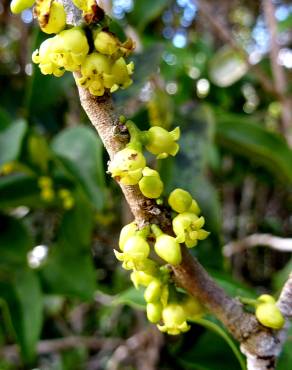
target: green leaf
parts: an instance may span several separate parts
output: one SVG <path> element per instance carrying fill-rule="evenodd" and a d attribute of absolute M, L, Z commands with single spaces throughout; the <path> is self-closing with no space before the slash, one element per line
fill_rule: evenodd
<path fill-rule="evenodd" d="M 198 319 L 193 321 L 195 322 L 195 323 L 203 326 L 207 329 L 211 330 L 212 331 L 222 338 L 229 347 L 238 361 L 242 370 L 246 370 L 245 362 L 241 353 L 238 347 L 233 340 L 221 326 L 217 323 L 213 321 L 206 319 Z M 209 344 L 208 349 L 211 348 Z M 209 356 L 211 356 L 210 353 Z M 224 368 L 226 368 L 225 365 Z"/>
<path fill-rule="evenodd" d="M 217 122 L 216 129 L 216 135 L 217 139 L 221 145 L 228 148 L 232 151 L 245 157 L 254 163 L 262 165 L 276 176 L 280 180 L 287 184 L 292 184 L 292 151 L 280 136 L 265 129 L 251 120 L 240 115 L 224 114 L 217 112 L 216 117 Z"/>
<path fill-rule="evenodd" d="M 122 304 L 127 305 L 131 307 L 145 310 L 145 302 L 142 289 L 136 289 L 133 287 L 130 288 L 122 292 L 116 296 L 115 297 L 113 301 L 114 304 Z"/>
<path fill-rule="evenodd" d="M 94 214 L 90 205 L 82 196 L 74 196 L 76 202 L 73 209 L 65 213 L 59 231 L 56 244 L 51 249 L 46 263 L 41 272 L 46 286 L 51 294 L 62 294 L 87 300 L 92 298 L 96 288 L 96 277 L 90 249 L 93 224 L 93 216 Z"/>
<path fill-rule="evenodd" d="M 27 129 L 27 125 L 25 121 L 19 120 L 0 131 L 0 166 L 8 162 L 14 161 L 18 156 L 20 152 L 25 133 Z"/>
<path fill-rule="evenodd" d="M 27 268 L 14 271 L 13 276 L 10 280 L 0 280 L 0 297 L 6 301 L 8 306 L 12 322 L 15 332 L 17 340 L 20 346 L 23 359 L 28 363 L 32 362 L 36 353 L 36 345 L 39 339 L 42 325 L 43 311 L 43 299 L 38 277 L 33 270 Z"/>
<path fill-rule="evenodd" d="M 52 149 L 60 159 L 66 168 L 75 178 L 78 181 L 88 198 L 95 206 L 99 210 L 103 209 L 105 194 L 105 183 L 103 163 L 103 145 L 95 132 L 89 128 L 85 127 L 73 127 L 65 130 L 55 137 L 52 144 Z"/>
<path fill-rule="evenodd" d="M 134 7 L 131 13 L 129 13 L 128 18 L 129 22 L 134 26 L 140 31 L 143 31 L 148 24 L 159 16 L 162 12 L 169 2 L 168 0 L 138 0 L 134 2 Z"/>
<path fill-rule="evenodd" d="M 0 177 L 0 208 L 14 207 L 21 206 L 39 206 L 40 202 L 39 194 L 40 194 L 36 178 L 23 174 L 14 174 L 4 177 Z"/>
<path fill-rule="evenodd" d="M 239 297 L 239 296 L 251 298 L 256 298 L 256 296 L 253 290 L 247 288 L 247 287 L 240 283 L 234 280 L 231 276 L 226 274 L 226 273 L 215 271 L 209 271 L 212 276 L 217 283 L 224 289 L 227 294 L 232 296 L 235 297 Z"/>
<path fill-rule="evenodd" d="M 32 240 L 27 230 L 22 223 L 18 220 L 11 217 L 5 216 L 0 214 L 0 271 L 6 271 L 10 269 L 13 264 L 13 268 L 19 268 L 19 264 L 20 265 L 25 267 L 27 259 L 26 259 L 28 251 L 32 248 Z"/>
<path fill-rule="evenodd" d="M 1 130 L 9 126 L 11 121 L 11 119 L 8 113 L 1 107 L 0 108 L 0 130 Z"/>

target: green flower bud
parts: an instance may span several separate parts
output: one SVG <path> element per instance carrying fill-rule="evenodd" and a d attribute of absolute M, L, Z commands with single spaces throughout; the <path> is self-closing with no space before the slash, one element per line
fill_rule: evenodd
<path fill-rule="evenodd" d="M 177 188 L 170 193 L 168 200 L 168 202 L 171 208 L 175 211 L 179 213 L 187 212 L 190 208 L 192 206 L 192 202 L 193 200 L 191 194 L 183 189 Z"/>
<path fill-rule="evenodd" d="M 124 246 L 124 253 L 129 255 L 134 259 L 139 260 L 143 260 L 147 258 L 150 252 L 150 248 L 148 243 L 147 243 L 145 239 L 140 236 L 131 236 L 126 242 Z"/>
<path fill-rule="evenodd" d="M 49 202 L 53 201 L 54 197 L 55 197 L 55 193 L 53 189 L 49 187 L 47 188 L 43 188 L 41 191 L 40 196 L 45 202 Z"/>
<path fill-rule="evenodd" d="M 163 309 L 162 314 L 162 319 L 164 323 L 162 326 L 158 325 L 159 330 L 160 330 L 167 333 L 171 335 L 176 335 L 189 330 L 190 326 L 187 324 L 186 319 L 187 319 L 186 314 L 184 310 L 181 305 L 173 303 L 169 304 Z"/>
<path fill-rule="evenodd" d="M 273 303 L 275 304 L 276 302 L 273 296 L 266 294 L 264 294 L 260 296 L 257 299 L 257 301 L 260 303 Z"/>
<path fill-rule="evenodd" d="M 111 70 L 109 75 L 105 76 L 105 80 L 107 84 L 107 87 L 109 87 L 111 92 L 114 92 L 120 88 L 124 89 L 128 87 L 132 84 L 132 79 L 129 77 L 133 74 L 134 68 L 134 64 L 135 63 L 131 62 L 128 64 L 126 64 L 125 59 L 121 57 L 113 63 Z"/>
<path fill-rule="evenodd" d="M 160 298 L 162 291 L 162 287 L 161 282 L 157 279 L 153 279 L 147 287 L 144 293 L 144 297 L 146 302 L 148 303 L 152 303 L 157 302 Z"/>
<path fill-rule="evenodd" d="M 183 304 L 183 308 L 185 312 L 186 316 L 188 320 L 194 320 L 202 316 L 205 312 L 204 308 L 198 300 L 199 299 L 197 299 L 193 297 L 188 297 L 184 303 Z"/>
<path fill-rule="evenodd" d="M 109 168 L 109 172 L 111 173 L 112 177 L 118 179 L 116 180 L 125 185 L 134 185 L 138 183 L 142 176 L 142 171 L 146 165 L 146 161 L 142 153 L 136 150 L 128 148 L 126 148 L 116 153 L 113 159 L 110 163 Z"/>
<path fill-rule="evenodd" d="M 139 187 L 143 195 L 148 198 L 153 199 L 159 198 L 163 190 L 164 185 L 160 178 L 160 176 L 158 172 L 149 168 L 150 167 L 145 167 L 142 172 L 143 177 L 142 178 L 139 182 Z"/>
<path fill-rule="evenodd" d="M 149 245 L 143 237 L 136 235 L 129 238 L 126 242 L 124 246 L 124 253 L 117 252 L 119 251 L 114 250 L 115 255 L 118 260 L 123 261 L 123 267 L 126 269 L 135 269 L 140 270 L 139 265 L 142 262 L 147 259 L 150 252 L 150 248 Z"/>
<path fill-rule="evenodd" d="M 264 326 L 277 330 L 281 329 L 284 325 L 285 324 L 285 320 L 279 309 L 276 305 L 277 304 L 270 302 L 266 302 L 268 303 L 260 303 L 257 305 L 255 313 L 256 317 L 260 323 Z"/>
<path fill-rule="evenodd" d="M 35 0 L 12 0 L 11 4 L 10 5 L 11 12 L 15 14 L 21 13 L 24 10 L 33 6 L 35 2 Z"/>
<path fill-rule="evenodd" d="M 147 317 L 150 322 L 155 323 L 159 322 L 160 318 L 161 320 L 162 310 L 162 304 L 158 302 L 154 303 L 148 303 L 146 307 Z"/>
<path fill-rule="evenodd" d="M 133 271 L 130 276 L 131 279 L 136 289 L 139 288 L 139 285 L 147 286 L 152 282 L 155 277 L 142 271 Z"/>
<path fill-rule="evenodd" d="M 40 178 L 39 176 L 38 182 L 38 186 L 41 188 L 49 188 L 53 186 L 53 182 L 51 178 L 46 176 L 41 176 Z"/>
<path fill-rule="evenodd" d="M 112 55 L 118 51 L 120 46 L 120 43 L 117 37 L 113 34 L 109 32 L 101 31 L 99 31 L 96 35 L 94 39 L 94 45 L 97 51 L 102 54 L 108 55 Z"/>
<path fill-rule="evenodd" d="M 156 238 L 156 241 L 154 247 L 156 254 L 164 260 L 169 263 L 173 265 L 177 265 L 181 263 L 182 259 L 181 251 L 179 243 L 177 242 L 175 238 L 165 234 L 162 234 Z"/>
<path fill-rule="evenodd" d="M 120 233 L 119 242 L 119 246 L 122 251 L 124 250 L 124 246 L 126 242 L 130 237 L 134 236 L 137 230 L 137 227 L 135 223 L 133 222 L 129 224 L 124 226 L 121 231 Z"/>
<path fill-rule="evenodd" d="M 145 138 L 145 146 L 148 151 L 153 154 L 157 155 L 157 158 L 165 158 L 169 156 L 167 155 L 175 156 L 179 150 L 179 146 L 176 142 L 180 136 L 180 131 L 179 127 L 175 128 L 173 131 L 169 132 L 163 128 L 158 126 L 154 126 L 156 127 L 151 127 L 148 131 L 144 132 Z"/>
<path fill-rule="evenodd" d="M 192 203 L 190 209 L 189 207 L 188 212 L 195 213 L 197 215 L 198 215 L 202 212 L 201 211 L 196 200 L 192 199 Z"/>

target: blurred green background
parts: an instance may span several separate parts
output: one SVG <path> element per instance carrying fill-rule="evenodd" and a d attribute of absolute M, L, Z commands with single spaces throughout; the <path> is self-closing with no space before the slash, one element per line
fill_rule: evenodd
<path fill-rule="evenodd" d="M 241 369 L 239 347 L 228 335 L 220 323 L 211 315 L 200 325 L 193 325 L 191 331 L 179 337 L 164 336 L 145 319 L 142 295 L 131 287 L 128 274 L 120 268 L 113 254 L 121 227 L 132 219 L 118 187 L 105 172 L 108 158 L 98 137 L 80 106 L 77 91 L 71 73 L 61 78 L 41 75 L 37 67 L 31 64 L 31 54 L 46 37 L 34 26 L 31 9 L 18 16 L 11 15 L 8 0 L 1 0 L 0 11 L 0 370 L 28 369 L 53 370 L 131 370 L 174 369 L 219 370 L 224 363 L 224 370 Z M 169 129 L 179 125 L 182 132 L 179 156 L 155 164 L 160 170 L 168 192 L 176 186 L 189 190 L 201 205 L 211 235 L 192 252 L 216 280 L 230 295 L 254 297 L 264 292 L 277 295 L 292 268 L 291 253 L 272 250 L 266 245 L 256 244 L 251 248 L 244 244 L 245 236 L 262 233 L 287 238 L 292 237 L 292 152 L 287 143 L 281 122 L 283 111 L 283 97 L 279 96 L 271 67 L 269 30 L 259 1 L 225 0 L 208 2 L 214 18 L 222 21 L 228 33 L 247 54 L 250 65 L 221 35 L 199 9 L 195 0 L 114 0 L 104 1 L 114 20 L 112 27 L 122 38 L 125 32 L 136 40 L 134 84 L 127 91 L 120 91 L 113 96 L 119 112 L 134 120 L 141 129 L 157 124 Z M 278 64 L 285 74 L 288 94 L 292 92 L 292 6 L 290 2 L 277 0 L 274 4 L 280 50 Z M 278 369 L 285 370 L 292 368 L 291 332 L 279 362 Z M 225 257 L 222 247 L 235 240 L 242 240 L 242 251 Z M 273 86 L 268 92 L 263 84 L 258 69 Z"/>

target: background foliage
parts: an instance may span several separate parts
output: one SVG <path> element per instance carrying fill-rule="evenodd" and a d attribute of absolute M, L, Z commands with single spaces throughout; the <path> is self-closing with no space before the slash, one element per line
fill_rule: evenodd
<path fill-rule="evenodd" d="M 142 369 L 181 369 L 216 370 L 222 362 L 226 370 L 244 368 L 237 346 L 214 317 L 209 316 L 193 325 L 190 333 L 177 337 L 163 337 L 145 320 L 143 301 L 139 293 L 131 287 L 127 274 L 120 269 L 113 255 L 121 225 L 131 221 L 131 216 L 117 186 L 105 172 L 108 158 L 99 139 L 81 109 L 73 79 L 69 73 L 60 79 L 41 75 L 37 67 L 31 65 L 31 53 L 45 37 L 33 24 L 31 11 L 24 11 L 20 17 L 10 15 L 8 0 L 0 2 L 0 260 L 0 368 L 4 370 L 29 369 L 53 370 Z M 136 70 L 132 87 L 115 95 L 115 103 L 119 110 L 145 129 L 151 125 L 161 125 L 167 128 L 182 126 L 181 151 L 176 158 L 156 163 L 167 186 L 166 192 L 175 186 L 184 187 L 197 197 L 212 235 L 193 252 L 217 281 L 232 295 L 254 296 L 266 291 L 276 295 L 291 270 L 292 262 L 290 253 L 277 252 L 261 246 L 238 253 L 229 258 L 222 256 L 222 245 L 254 233 L 268 233 L 284 237 L 292 237 L 292 152 L 281 133 L 280 124 L 281 105 L 274 95 L 264 90 L 256 74 L 230 46 L 223 42 L 197 10 L 195 2 L 184 0 L 116 0 L 109 3 L 115 20 L 113 28 L 122 38 L 125 31 L 130 33 L 137 43 L 137 52 L 134 56 Z M 230 33 L 258 66 L 271 78 L 269 55 L 270 46 L 267 29 L 259 2 L 234 0 L 211 3 L 213 13 L 223 18 Z M 285 70 L 291 92 L 292 44 L 292 9 L 288 2 L 277 0 L 275 4 L 281 50 L 280 62 Z M 279 369 L 292 368 L 290 336 L 279 361 Z M 45 176 L 52 180 L 53 199 L 44 196 L 39 179 Z M 60 189 L 68 189 L 74 207 L 68 207 L 60 194 Z M 19 345 L 20 353 L 15 349 L 14 342 Z"/>

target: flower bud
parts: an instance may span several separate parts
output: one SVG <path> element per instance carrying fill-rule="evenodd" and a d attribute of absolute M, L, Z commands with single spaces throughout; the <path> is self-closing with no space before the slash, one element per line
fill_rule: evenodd
<path fill-rule="evenodd" d="M 146 144 L 145 145 L 146 149 L 151 153 L 158 156 L 156 158 L 165 158 L 169 156 L 167 155 L 175 156 L 179 150 L 179 146 L 176 142 L 180 136 L 180 131 L 179 127 L 175 128 L 173 131 L 169 132 L 163 128 L 158 126 L 154 126 L 156 127 L 151 127 L 148 131 L 144 132 Z"/>
<path fill-rule="evenodd" d="M 129 224 L 124 226 L 121 231 L 120 233 L 119 242 L 119 246 L 122 251 L 124 250 L 124 246 L 126 242 L 130 237 L 134 236 L 137 230 L 137 227 L 135 223 L 133 222 Z"/>
<path fill-rule="evenodd" d="M 65 10 L 62 4 L 56 1 L 48 0 L 43 1 L 41 0 L 37 0 L 36 5 L 34 9 L 34 14 L 38 19 L 39 24 L 42 31 L 48 34 L 58 33 L 64 29 L 66 25 L 66 15 Z"/>
<path fill-rule="evenodd" d="M 256 317 L 260 323 L 264 326 L 277 330 L 281 329 L 284 325 L 285 324 L 285 320 L 279 309 L 276 305 L 277 304 L 270 302 L 266 302 L 268 303 L 259 303 L 256 309 L 255 313 Z"/>
<path fill-rule="evenodd" d="M 262 303 L 273 303 L 275 304 L 276 302 L 273 296 L 266 294 L 264 294 L 262 295 L 257 298 L 257 302 Z"/>
<path fill-rule="evenodd" d="M 36 0 L 12 0 L 11 4 L 10 5 L 11 12 L 15 14 L 21 13 L 24 10 L 33 6 L 35 1 Z"/>
<path fill-rule="evenodd" d="M 192 205 L 192 197 L 190 193 L 182 189 L 178 188 L 177 188 L 170 193 L 168 200 L 168 202 L 171 208 L 175 211 L 179 213 L 187 212 L 190 208 Z"/>
<path fill-rule="evenodd" d="M 136 260 L 143 260 L 147 258 L 150 252 L 150 248 L 148 242 L 140 236 L 131 236 L 126 242 L 124 246 L 124 253 L 129 255 L 132 258 Z"/>
<path fill-rule="evenodd" d="M 198 215 L 202 212 L 201 211 L 198 204 L 195 199 L 192 199 L 192 203 L 190 209 L 189 207 L 188 212 L 195 213 L 197 215 Z"/>
<path fill-rule="evenodd" d="M 197 299 L 193 297 L 188 297 L 184 303 L 183 306 L 187 319 L 190 320 L 196 319 L 204 314 L 205 311 L 204 308 L 198 300 L 199 299 Z"/>
<path fill-rule="evenodd" d="M 147 317 L 149 321 L 153 323 L 157 323 L 161 318 L 162 312 L 162 304 L 159 302 L 155 302 L 157 303 L 148 303 L 146 307 Z"/>
<path fill-rule="evenodd" d="M 169 304 L 163 309 L 162 314 L 162 319 L 164 323 L 162 326 L 158 325 L 159 330 L 163 331 L 161 332 L 166 332 L 171 335 L 176 335 L 189 330 L 190 326 L 187 324 L 186 319 L 187 318 L 184 310 L 181 305 L 173 303 Z"/>
<path fill-rule="evenodd" d="M 134 64 L 135 63 L 131 62 L 128 64 L 126 64 L 125 59 L 121 57 L 113 63 L 109 76 L 105 76 L 105 81 L 107 82 L 108 88 L 110 85 L 110 91 L 113 92 L 119 89 L 120 88 L 124 89 L 131 85 L 132 84 L 132 80 L 129 76 L 133 74 L 134 68 Z"/>
<path fill-rule="evenodd" d="M 154 247 L 156 254 L 164 260 L 169 263 L 173 265 L 177 265 L 180 264 L 182 259 L 180 246 L 178 242 L 177 242 L 175 238 L 165 234 L 162 234 L 156 238 L 156 241 Z"/>
<path fill-rule="evenodd" d="M 55 197 L 55 193 L 53 189 L 49 187 L 47 188 L 43 188 L 41 191 L 40 196 L 45 202 L 49 202 L 53 201 L 54 197 Z"/>
<path fill-rule="evenodd" d="M 153 303 L 158 301 L 161 295 L 162 290 L 162 286 L 160 281 L 157 279 L 153 279 L 147 287 L 144 293 L 144 297 L 146 302 L 149 303 Z"/>
<path fill-rule="evenodd" d="M 139 285 L 147 286 L 152 282 L 155 277 L 142 271 L 135 271 L 131 273 L 130 277 L 135 287 L 135 288 L 139 288 Z"/>
<path fill-rule="evenodd" d="M 38 186 L 41 188 L 49 188 L 53 186 L 53 182 L 51 178 L 46 176 L 41 176 L 40 178 L 39 176 L 38 182 Z"/>
<path fill-rule="evenodd" d="M 111 55 L 110 56 L 118 51 L 120 44 L 120 43 L 117 37 L 113 34 L 109 32 L 101 31 L 99 31 L 96 35 L 94 39 L 94 45 L 97 51 L 102 54 L 109 55 Z"/>
<path fill-rule="evenodd" d="M 163 190 L 164 185 L 160 178 L 160 176 L 158 172 L 149 168 L 150 167 L 145 167 L 142 172 L 143 177 L 142 178 L 139 182 L 139 187 L 143 195 L 148 198 L 153 199 L 159 198 Z"/>
<path fill-rule="evenodd" d="M 146 165 L 146 161 L 142 153 L 136 150 L 128 148 L 126 148 L 116 153 L 112 161 L 111 161 L 108 169 L 112 176 L 114 178 L 118 181 L 124 185 L 134 185 L 138 183 L 142 176 L 142 171 Z"/>

